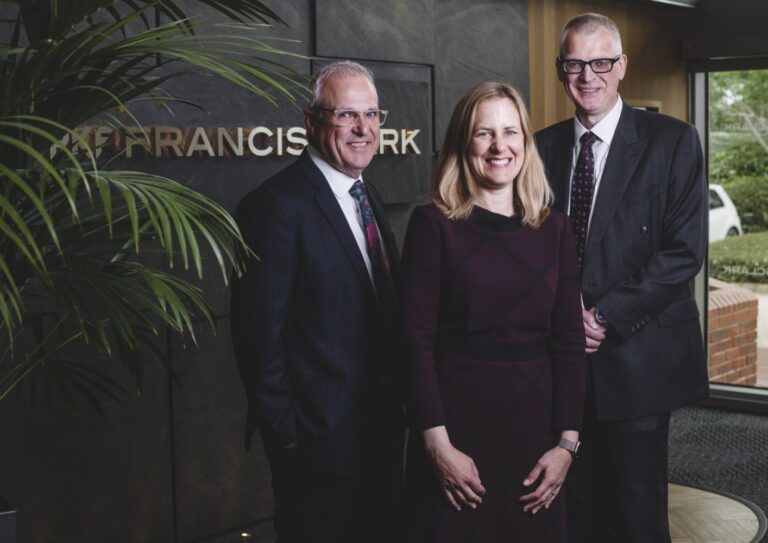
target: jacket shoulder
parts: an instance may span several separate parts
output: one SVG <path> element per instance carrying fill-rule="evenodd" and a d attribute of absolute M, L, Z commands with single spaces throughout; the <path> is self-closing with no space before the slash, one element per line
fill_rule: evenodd
<path fill-rule="evenodd" d="M 534 136 L 538 146 L 546 146 L 550 145 L 564 137 L 567 136 L 568 132 L 573 130 L 573 119 L 571 118 L 556 123 L 536 132 Z"/>
<path fill-rule="evenodd" d="M 646 135 L 674 134 L 678 135 L 685 132 L 695 132 L 695 127 L 689 123 L 665 114 L 638 109 L 634 109 L 635 123 L 638 135 Z"/>
<path fill-rule="evenodd" d="M 314 196 L 316 190 L 309 182 L 300 160 L 294 162 L 262 183 L 243 197 L 237 207 L 238 211 L 249 208 L 260 203 L 269 202 L 275 205 L 279 204 L 284 205 L 298 204 Z"/>

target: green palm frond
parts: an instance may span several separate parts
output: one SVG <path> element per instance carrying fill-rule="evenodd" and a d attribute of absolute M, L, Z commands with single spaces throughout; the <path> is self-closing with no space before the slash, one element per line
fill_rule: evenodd
<path fill-rule="evenodd" d="M 151 28 L 155 23 L 155 15 L 164 20 L 180 20 L 188 18 L 186 13 L 179 3 L 173 0 L 4 0 L 5 3 L 18 5 L 24 25 L 33 36 L 43 35 L 55 39 L 65 36 L 85 21 L 90 24 L 94 21 L 105 19 L 105 16 L 115 21 L 119 21 L 127 15 L 135 14 L 145 28 Z M 257 23 L 266 25 L 285 24 L 279 16 L 261 1 L 257 0 L 199 0 L 200 4 L 204 5 L 236 22 Z M 194 32 L 194 27 L 188 27 L 187 31 Z"/>
<path fill-rule="evenodd" d="M 203 274 L 203 254 L 209 252 L 224 281 L 230 268 L 240 270 L 239 248 L 243 240 L 233 219 L 221 206 L 198 193 L 167 178 L 139 172 L 121 171 L 95 171 L 79 173 L 72 170 L 56 171 L 57 178 L 69 178 L 67 191 L 60 190 L 52 193 L 45 203 L 45 215 L 36 213 L 43 204 L 37 196 L 40 186 L 35 187 L 25 182 L 31 175 L 14 173 L 16 185 L 12 200 L 0 195 L 0 230 L 11 235 L 0 241 L 0 254 L 14 254 L 20 269 L 27 270 L 27 275 L 5 277 L 13 300 L 16 305 L 22 303 L 19 287 L 34 278 L 55 291 L 80 292 L 72 285 L 56 285 L 56 273 L 76 265 L 78 280 L 88 278 L 87 270 L 124 263 L 140 255 L 148 240 L 158 240 L 154 253 L 161 252 L 168 267 L 173 269 L 179 262 L 184 270 L 193 268 L 200 278 Z M 75 308 L 78 299 L 68 299 L 64 305 Z M 12 322 L 5 321 L 10 334 L 15 330 Z M 36 216 L 36 221 L 25 220 L 21 214 Z M 181 332 L 184 327 L 177 323 L 173 327 Z M 110 293 L 100 303 L 113 299 Z M 49 185 L 57 186 L 51 175 Z M 0 308 L 6 303 L 0 298 Z"/>
<path fill-rule="evenodd" d="M 192 74 L 217 76 L 274 104 L 281 98 L 290 101 L 307 92 L 301 76 L 278 61 L 299 56 L 280 48 L 292 42 L 264 36 L 271 24 L 283 24 L 278 15 L 258 0 L 198 0 L 200 4 L 228 18 L 232 24 L 204 25 L 188 16 L 180 2 L 167 0 L 16 0 L 18 19 L 0 22 L 0 35 L 10 38 L 0 45 L 0 400 L 26 384 L 33 397 L 81 399 L 99 412 L 101 398 L 121 399 L 122 386 L 105 363 L 113 361 L 141 392 L 147 361 L 157 360 L 173 373 L 166 349 L 168 331 L 194 345 L 197 321 L 213 323 L 213 316 L 201 289 L 179 274 L 192 273 L 199 278 L 213 270 L 226 282 L 230 269 L 239 274 L 248 251 L 232 217 L 218 204 L 174 180 L 142 172 L 109 169 L 113 157 L 100 156 L 77 131 L 85 124 L 102 124 L 127 134 L 131 125 L 141 125 L 131 114 L 131 104 L 143 100 L 190 104 L 190 100 L 167 91 L 167 82 Z"/>

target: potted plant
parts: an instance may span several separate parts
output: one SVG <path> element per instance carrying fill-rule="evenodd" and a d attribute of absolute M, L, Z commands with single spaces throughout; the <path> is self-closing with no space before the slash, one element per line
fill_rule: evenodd
<path fill-rule="evenodd" d="M 110 375 L 115 360 L 132 376 L 136 390 L 141 391 L 145 363 L 151 359 L 168 364 L 163 346 L 167 329 L 194 340 L 193 320 L 213 318 L 202 291 L 173 270 L 190 268 L 202 275 L 202 253 L 212 254 L 225 282 L 228 268 L 241 269 L 244 245 L 233 218 L 215 202 L 171 179 L 143 172 L 110 169 L 99 149 L 79 135 L 77 128 L 86 123 L 107 125 L 117 130 L 126 130 L 124 119 L 131 119 L 131 102 L 138 99 L 187 100 L 167 93 L 166 84 L 178 76 L 199 72 L 217 75 L 272 102 L 278 94 L 292 100 L 303 88 L 296 73 L 275 62 L 276 56 L 292 54 L 273 47 L 262 36 L 266 26 L 283 21 L 259 0 L 198 0 L 202 4 L 229 18 L 238 31 L 220 26 L 201 27 L 173 0 L 16 0 L 0 4 L 0 401 L 16 389 L 26 388 L 33 396 L 79 398 L 98 410 L 104 396 L 118 398 L 125 392 Z M 145 258 L 148 252 L 163 258 Z"/>

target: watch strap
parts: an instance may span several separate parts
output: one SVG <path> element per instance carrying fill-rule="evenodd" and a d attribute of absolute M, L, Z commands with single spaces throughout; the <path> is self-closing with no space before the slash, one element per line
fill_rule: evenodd
<path fill-rule="evenodd" d="M 578 453 L 581 445 L 581 441 L 572 441 L 565 438 L 561 438 L 557 446 L 566 450 L 571 454 L 574 458 L 578 456 Z"/>

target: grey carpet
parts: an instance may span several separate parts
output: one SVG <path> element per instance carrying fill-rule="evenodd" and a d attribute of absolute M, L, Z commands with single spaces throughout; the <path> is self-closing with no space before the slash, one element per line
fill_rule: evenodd
<path fill-rule="evenodd" d="M 768 512 L 768 416 L 755 415 L 703 408 L 687 408 L 676 411 L 672 416 L 670 432 L 669 471 L 671 482 L 729 493 L 750 501 L 764 512 Z M 761 540 L 768 543 L 768 535 Z"/>

